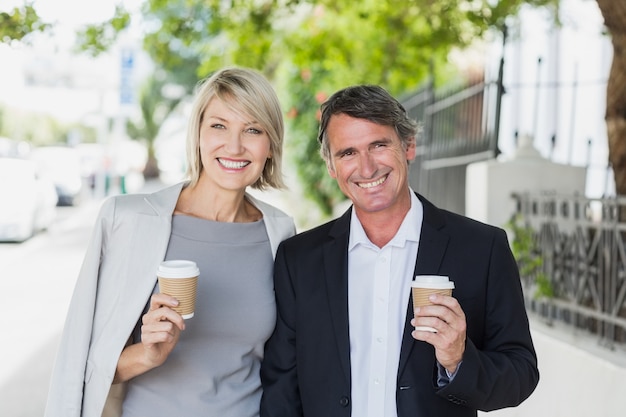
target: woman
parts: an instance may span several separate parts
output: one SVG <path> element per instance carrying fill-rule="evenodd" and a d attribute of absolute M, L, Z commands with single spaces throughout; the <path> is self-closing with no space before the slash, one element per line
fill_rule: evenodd
<path fill-rule="evenodd" d="M 280 242 L 295 233 L 294 221 L 278 209 L 255 199 L 246 192 L 248 186 L 258 189 L 282 187 L 281 159 L 284 127 L 280 106 L 274 90 L 264 77 L 253 70 L 230 68 L 215 73 L 200 86 L 194 102 L 187 137 L 188 181 L 151 194 L 117 196 L 106 200 L 101 209 L 72 298 L 52 379 L 45 417 L 120 415 L 125 417 L 183 415 L 258 416 L 260 395 L 259 369 L 264 343 L 274 329 L 275 313 L 272 276 L 273 257 Z M 173 310 L 178 300 L 160 293 L 156 281 L 156 269 L 163 259 L 188 259 L 196 262 L 200 270 L 195 317 L 185 320 Z"/>

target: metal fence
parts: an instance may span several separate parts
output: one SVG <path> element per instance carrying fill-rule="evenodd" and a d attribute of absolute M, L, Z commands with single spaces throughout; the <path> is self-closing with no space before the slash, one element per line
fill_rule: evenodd
<path fill-rule="evenodd" d="M 597 336 L 604 346 L 626 350 L 626 225 L 623 214 L 626 209 L 626 197 L 598 199 L 550 194 L 524 194 L 516 195 L 518 219 L 532 234 L 533 244 L 531 250 L 541 262 L 536 270 L 522 277 L 528 309 L 537 314 L 549 323 L 559 321 Z M 551 296 L 537 296 L 540 275 L 547 280 Z"/>
<path fill-rule="evenodd" d="M 543 193 L 516 195 L 518 220 L 531 237 L 532 245 L 529 255 L 540 266 L 530 272 L 520 264 L 527 309 L 548 323 L 561 322 L 578 331 L 586 332 L 598 338 L 600 344 L 610 349 L 626 350 L 626 196 L 599 199 Z M 423 131 L 417 143 L 417 157 L 410 167 L 410 185 L 438 206 L 465 215 L 465 171 L 470 163 L 495 158 L 498 153 L 499 114 L 503 92 L 502 61 L 497 81 L 487 82 L 483 80 L 457 88 L 436 89 L 430 84 L 401 101 L 411 117 L 422 123 Z M 541 295 L 539 289 L 547 287 L 549 295 Z"/>
<path fill-rule="evenodd" d="M 410 168 L 410 183 L 415 190 L 423 194 L 438 206 L 461 214 L 465 214 L 465 173 L 467 165 L 473 162 L 494 158 L 497 154 L 499 111 L 502 94 L 501 79 L 494 82 L 479 81 L 465 84 L 459 87 L 448 87 L 436 90 L 430 83 L 401 102 L 411 117 L 421 123 L 423 130 L 417 141 L 417 155 Z"/>

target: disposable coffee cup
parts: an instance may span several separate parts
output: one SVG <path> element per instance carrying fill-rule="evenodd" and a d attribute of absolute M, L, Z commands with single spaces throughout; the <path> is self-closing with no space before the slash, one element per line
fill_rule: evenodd
<path fill-rule="evenodd" d="M 451 295 L 454 288 L 454 282 L 450 281 L 447 276 L 431 275 L 417 275 L 412 283 L 411 282 L 413 303 L 414 307 L 419 307 L 432 305 L 428 297 L 432 294 Z M 426 326 L 416 326 L 414 330 L 420 330 L 425 331 L 436 332 L 436 329 Z"/>
<path fill-rule="evenodd" d="M 195 262 L 186 260 L 170 260 L 161 262 L 157 270 L 157 274 L 160 292 L 174 297 L 179 301 L 179 305 L 172 309 L 180 314 L 184 319 L 188 319 L 194 316 L 197 289 L 197 282 L 199 274 L 199 270 Z"/>

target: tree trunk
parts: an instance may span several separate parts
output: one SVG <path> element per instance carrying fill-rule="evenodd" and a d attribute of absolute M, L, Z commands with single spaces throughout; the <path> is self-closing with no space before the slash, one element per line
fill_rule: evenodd
<path fill-rule="evenodd" d="M 143 175 L 145 180 L 151 179 L 158 178 L 160 174 L 160 171 L 158 166 L 158 162 L 156 158 L 153 141 L 149 141 L 147 144 L 147 159 L 146 164 L 143 171 Z"/>
<path fill-rule="evenodd" d="M 609 160 L 613 169 L 617 195 L 626 195 L 626 1 L 620 0 L 597 0 L 607 28 L 611 35 L 613 47 L 613 58 L 608 81 L 605 119 L 607 130 L 609 150 Z"/>
<path fill-rule="evenodd" d="M 160 171 L 158 166 L 158 162 L 154 155 L 148 158 L 145 166 L 143 172 L 144 179 L 151 179 L 158 178 L 160 174 Z"/>

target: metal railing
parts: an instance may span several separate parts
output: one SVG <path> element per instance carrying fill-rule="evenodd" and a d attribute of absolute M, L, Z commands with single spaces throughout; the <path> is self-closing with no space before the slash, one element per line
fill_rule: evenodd
<path fill-rule="evenodd" d="M 626 197 L 596 199 L 574 196 L 565 196 L 553 194 L 521 194 L 513 196 L 517 202 L 517 218 L 532 234 L 533 246 L 532 250 L 541 260 L 540 268 L 522 278 L 528 310 L 537 314 L 549 323 L 558 321 L 597 336 L 601 344 L 611 349 L 626 349 L 626 220 L 622 213 L 626 212 Z M 546 279 L 552 296 L 537 296 L 539 274 Z"/>
<path fill-rule="evenodd" d="M 441 207 L 461 214 L 465 213 L 465 170 L 469 163 L 495 158 L 497 151 L 497 132 L 498 110 L 502 93 L 499 82 L 487 82 L 481 81 L 460 86 L 435 89 L 430 83 L 402 101 L 410 116 L 422 124 L 424 130 L 417 141 L 417 156 L 411 165 L 410 174 L 411 185 L 417 191 L 427 196 L 434 203 Z"/>

